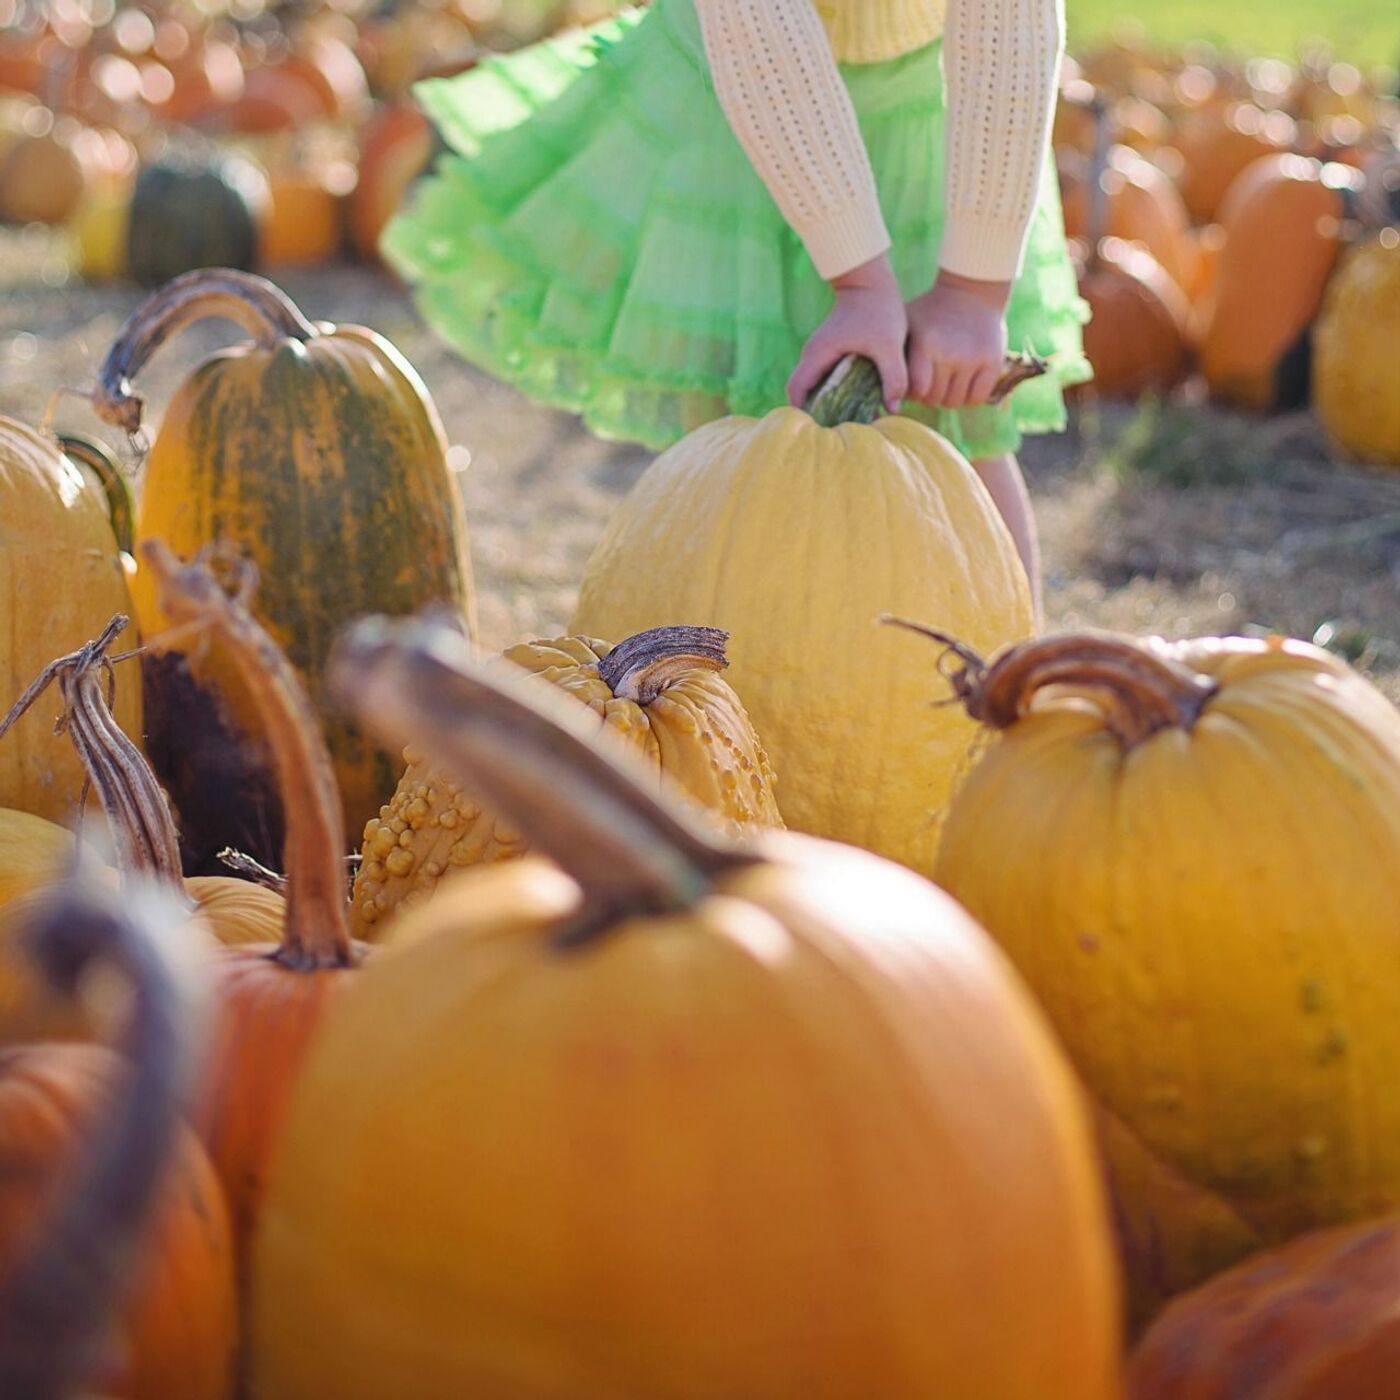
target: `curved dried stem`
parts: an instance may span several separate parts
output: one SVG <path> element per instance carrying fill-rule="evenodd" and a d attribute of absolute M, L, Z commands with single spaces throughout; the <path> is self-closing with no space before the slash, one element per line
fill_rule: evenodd
<path fill-rule="evenodd" d="M 178 836 L 168 805 L 156 777 L 139 748 L 120 728 L 112 713 L 116 663 L 139 655 L 135 651 L 112 657 L 109 650 L 130 620 L 118 613 L 96 639 L 48 664 L 0 722 L 0 737 L 56 681 L 65 706 L 55 730 L 68 734 L 92 788 L 96 789 L 117 848 L 117 865 L 126 880 L 139 875 L 155 875 L 176 890 L 183 890 Z"/>
<path fill-rule="evenodd" d="M 741 847 L 709 833 L 647 790 L 654 783 L 629 751 L 598 731 L 595 718 L 547 684 L 504 663 L 473 659 L 460 633 L 426 624 L 369 619 L 351 628 L 336 649 L 331 668 L 333 683 L 364 724 L 389 741 L 419 748 L 487 801 L 580 884 L 586 915 L 563 941 L 582 941 L 630 916 L 687 908 L 704 896 L 720 873 L 756 859 Z"/>
<path fill-rule="evenodd" d="M 700 669 L 718 673 L 729 665 L 725 650 L 730 633 L 718 628 L 688 626 L 667 626 L 648 630 L 621 641 L 598 663 L 599 675 L 616 697 L 647 706 L 688 671 Z"/>
<path fill-rule="evenodd" d="M 187 912 L 156 887 L 134 882 L 117 897 L 94 878 L 80 878 L 57 890 L 36 910 L 24 936 L 51 984 L 71 997 L 89 980 L 83 975 L 96 963 L 108 963 L 133 989 L 131 1014 L 118 1047 L 128 1068 L 109 1102 L 104 1102 L 72 1153 L 64 1185 L 30 1244 L 0 1285 L 0 1394 L 34 1400 L 64 1400 L 87 1389 L 100 1369 L 113 1307 L 128 1285 L 166 1179 L 165 1167 L 178 1145 L 188 1074 L 200 1055 L 196 964 L 179 956 Z"/>
<path fill-rule="evenodd" d="M 229 268 L 201 269 L 180 275 L 144 299 L 127 318 L 100 369 L 90 402 L 101 419 L 134 435 L 141 427 L 144 403 L 132 388 L 132 381 L 162 344 L 181 329 L 198 320 L 220 317 L 233 321 L 252 336 L 257 344 L 269 347 L 284 339 L 308 341 L 319 333 L 285 294 L 264 278 Z"/>
<path fill-rule="evenodd" d="M 280 649 L 248 610 L 257 577 L 252 563 L 219 550 L 207 549 L 185 565 L 159 540 L 142 543 L 141 559 L 155 577 L 161 609 L 175 624 L 170 635 L 150 641 L 158 649 L 173 635 L 198 635 L 222 652 L 243 679 L 255 703 L 271 753 L 284 808 L 287 911 L 282 943 L 274 956 L 285 965 L 299 969 L 350 965 L 355 961 L 346 900 L 342 809 L 331 758 L 303 683 Z"/>
<path fill-rule="evenodd" d="M 1075 634 L 1036 639 L 1008 647 L 989 663 L 947 633 L 902 619 L 886 617 L 885 621 L 928 637 L 941 645 L 939 668 L 970 717 L 992 729 L 1009 729 L 1029 712 L 1038 693 L 1056 686 L 1090 693 L 1103 708 L 1108 727 L 1128 749 L 1165 728 L 1191 729 L 1218 688 L 1216 681 L 1130 639 Z"/>

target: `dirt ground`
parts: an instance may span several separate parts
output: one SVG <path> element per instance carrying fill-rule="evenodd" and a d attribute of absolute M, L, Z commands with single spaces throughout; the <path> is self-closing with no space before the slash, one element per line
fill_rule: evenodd
<path fill-rule="evenodd" d="M 1024 455 L 1043 531 L 1049 623 L 1177 636 L 1261 630 L 1315 637 L 1347 655 L 1400 702 L 1400 471 L 1364 470 L 1337 463 L 1308 414 L 1260 421 L 1194 405 L 1189 392 L 1179 401 L 1133 407 L 1084 405 L 1068 434 L 1031 443 Z M 465 367 L 425 331 L 404 294 L 383 275 L 347 266 L 277 276 L 312 318 L 368 324 L 393 339 L 417 367 L 437 400 L 453 443 L 471 521 L 484 642 L 492 646 L 557 631 L 567 622 L 581 570 L 612 508 L 649 460 L 643 450 L 595 441 L 568 415 L 534 407 L 510 390 Z M 54 388 L 86 384 L 137 293 L 63 282 L 61 257 L 35 235 L 0 234 L 0 412 L 38 421 Z M 236 338 L 232 328 L 210 326 L 165 348 L 145 382 L 157 407 L 201 351 Z M 69 400 L 59 408 L 58 424 L 93 432 L 96 426 L 84 404 Z"/>

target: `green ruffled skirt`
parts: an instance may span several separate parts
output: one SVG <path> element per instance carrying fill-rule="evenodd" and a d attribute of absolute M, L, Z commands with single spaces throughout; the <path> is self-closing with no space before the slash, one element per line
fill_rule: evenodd
<path fill-rule="evenodd" d="M 577 411 L 597 434 L 661 448 L 726 412 L 759 415 L 785 401 L 785 384 L 806 338 L 830 308 L 832 296 L 733 136 L 713 90 L 692 0 L 660 0 L 652 7 L 491 60 L 459 77 L 421 83 L 414 92 L 449 147 L 383 236 L 386 258 L 411 286 L 426 321 L 466 358 L 547 403 Z M 900 284 L 909 298 L 927 289 L 935 276 L 942 220 L 944 101 L 938 43 L 896 60 L 841 67 L 873 165 Z M 1007 312 L 1010 344 L 1048 357 L 1052 373 L 1019 387 L 1003 405 L 956 411 L 912 409 L 973 458 L 1015 450 L 1022 435 L 1064 427 L 1063 387 L 1090 377 L 1080 338 L 1086 312 L 1067 256 L 1056 182 L 1048 160 L 1024 264 Z"/>

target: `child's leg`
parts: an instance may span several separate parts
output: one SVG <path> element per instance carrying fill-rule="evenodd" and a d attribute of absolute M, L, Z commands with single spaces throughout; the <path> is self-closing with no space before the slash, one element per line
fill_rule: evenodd
<path fill-rule="evenodd" d="M 972 465 L 991 495 L 1009 529 L 1030 581 L 1035 623 L 1038 630 L 1042 621 L 1042 589 L 1039 545 L 1034 517 L 1024 478 L 1016 457 L 1012 454 L 975 460 Z"/>

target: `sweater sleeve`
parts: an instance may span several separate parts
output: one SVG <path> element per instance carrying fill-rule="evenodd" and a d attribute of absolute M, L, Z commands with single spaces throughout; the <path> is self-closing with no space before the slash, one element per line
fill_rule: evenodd
<path fill-rule="evenodd" d="M 984 280 L 1010 281 L 1020 272 L 1028 227 L 1035 207 L 1055 98 L 1055 84 L 1063 41 L 1063 0 L 949 0 L 943 52 L 947 93 L 946 150 L 946 221 L 939 264 L 953 273 Z"/>
<path fill-rule="evenodd" d="M 803 242 L 819 274 L 827 281 L 887 251 L 890 246 L 867 153 L 822 25 L 811 0 L 695 0 L 717 97 L 739 142 L 785 218 Z"/>

